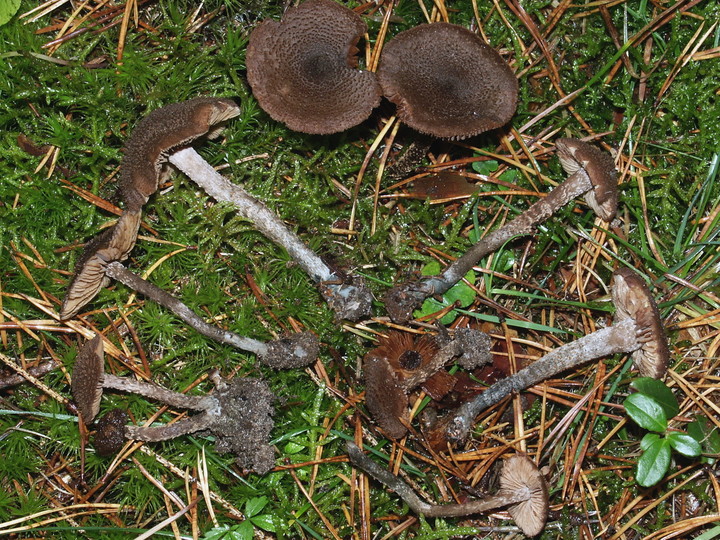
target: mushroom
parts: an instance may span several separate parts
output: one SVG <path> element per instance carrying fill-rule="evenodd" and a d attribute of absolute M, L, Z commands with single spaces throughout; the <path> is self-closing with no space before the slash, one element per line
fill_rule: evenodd
<path fill-rule="evenodd" d="M 106 264 L 113 261 L 122 261 L 126 259 L 135 244 L 141 219 L 141 209 L 124 211 L 114 226 L 101 233 L 86 244 L 82 255 L 77 264 L 62 305 L 59 316 L 61 320 L 67 320 L 73 317 L 88 303 L 97 295 L 99 291 L 110 282 L 105 273 Z"/>
<path fill-rule="evenodd" d="M 75 316 L 83 306 L 90 302 L 109 281 L 105 276 L 104 270 L 106 263 L 125 260 L 134 246 L 141 218 L 142 207 L 164 179 L 169 175 L 168 156 L 172 151 L 201 137 L 215 138 L 221 132 L 225 121 L 239 114 L 240 108 L 230 99 L 200 97 L 179 103 L 171 104 L 155 110 L 141 120 L 126 144 L 125 155 L 121 163 L 119 185 L 120 197 L 125 204 L 125 210 L 113 228 L 97 236 L 86 245 L 84 252 L 77 265 L 60 312 L 60 320 L 66 320 Z"/>
<path fill-rule="evenodd" d="M 308 0 L 288 10 L 280 22 L 270 20 L 262 21 L 251 33 L 246 54 L 247 77 L 260 106 L 274 119 L 284 123 L 291 129 L 308 134 L 329 134 L 343 131 L 367 119 L 380 101 L 380 88 L 373 73 L 357 69 L 357 43 L 367 30 L 367 26 L 355 12 L 331 0 Z"/>
<path fill-rule="evenodd" d="M 101 334 L 96 334 L 94 338 L 90 340 L 79 350 L 72 376 L 71 385 L 71 391 L 83 421 L 87 425 L 91 424 L 99 411 L 104 380 L 104 352 Z"/>
<path fill-rule="evenodd" d="M 536 226 L 543 222 L 572 200 L 582 195 L 589 197 L 590 205 L 604 221 L 614 218 L 617 202 L 617 179 L 612 157 L 577 139 L 559 139 L 556 143 L 561 163 L 569 175 L 565 181 L 553 189 L 548 195 L 534 203 L 524 212 L 503 226 L 489 233 L 469 248 L 467 252 L 451 264 L 438 276 L 432 276 L 397 286 L 388 291 L 384 297 L 385 304 L 390 317 L 396 322 L 406 322 L 412 317 L 412 313 L 429 296 L 443 294 L 464 277 L 482 258 L 498 249 L 507 242 L 518 236 L 530 235 Z"/>
<path fill-rule="evenodd" d="M 400 33 L 384 45 L 377 72 L 377 76 L 385 97 L 397 105 L 399 119 L 418 131 L 441 138 L 462 139 L 499 127 L 507 123 L 515 112 L 518 92 L 517 77 L 499 54 L 476 34 L 460 26 L 442 22 L 418 26 Z"/>
<path fill-rule="evenodd" d="M 236 103 L 230 99 L 209 97 L 200 97 L 182 102 L 170 104 L 153 111 L 139 122 L 126 144 L 124 157 L 121 164 L 119 184 L 119 193 L 127 208 L 133 210 L 140 210 L 171 172 L 167 164 L 169 155 L 174 151 L 193 142 L 202 137 L 214 138 L 220 134 L 226 121 L 240 114 L 240 109 Z"/>
<path fill-rule="evenodd" d="M 257 355 L 260 361 L 271 368 L 282 369 L 308 366 L 316 360 L 319 352 L 319 343 L 316 336 L 310 332 L 300 332 L 268 343 L 242 336 L 230 331 L 207 323 L 184 303 L 163 290 L 126 269 L 122 264 L 115 262 L 107 265 L 106 275 L 124 284 L 133 290 L 146 296 L 171 311 L 187 324 L 200 333 L 214 340 Z"/>
<path fill-rule="evenodd" d="M 547 519 L 549 507 L 549 499 L 547 483 L 537 467 L 526 455 L 516 455 L 506 461 L 500 474 L 500 489 L 496 495 L 459 504 L 436 505 L 423 502 L 412 489 L 398 477 L 378 465 L 363 453 L 359 447 L 350 441 L 346 446 L 351 463 L 365 472 L 388 488 L 396 492 L 415 513 L 430 517 L 456 517 L 485 512 L 506 507 L 520 529 L 528 536 L 538 535 L 543 529 Z"/>
<path fill-rule="evenodd" d="M 212 377 L 217 388 L 207 397 L 212 401 L 198 414 L 166 426 L 148 427 L 127 426 L 126 433 L 128 438 L 150 442 L 163 441 L 190 433 L 201 431 L 215 437 L 215 449 L 221 453 L 233 453 L 239 466 L 265 475 L 274 465 L 274 451 L 267 441 L 273 426 L 272 416 L 275 397 L 265 382 L 254 378 L 242 378 L 227 382 L 215 373 Z"/>
<path fill-rule="evenodd" d="M 458 357 L 458 363 L 469 369 L 490 361 L 490 337 L 485 333 L 470 329 L 458 329 L 454 337 L 441 347 L 437 345 L 435 338 L 427 335 L 415 340 L 408 333 L 392 332 L 380 339 L 380 345 L 366 354 L 363 365 L 366 385 L 365 398 L 368 410 L 389 438 L 400 439 L 407 433 L 409 392 L 427 381 L 453 357 Z"/>
<path fill-rule="evenodd" d="M 578 139 L 568 138 L 560 138 L 555 141 L 558 157 L 562 166 L 566 173 L 572 176 L 580 171 L 584 171 L 592 181 L 594 187 L 584 194 L 585 201 L 591 208 L 603 221 L 608 222 L 613 220 L 617 211 L 618 199 L 618 194 L 615 164 L 611 156 L 592 145 Z"/>
<path fill-rule="evenodd" d="M 73 372 L 71 385 L 73 394 L 84 422 L 91 423 L 98 411 L 103 387 L 136 394 L 164 403 L 173 407 L 193 410 L 201 412 L 169 425 L 154 427 L 125 426 L 126 438 L 147 441 L 160 441 L 200 431 L 207 431 L 215 437 L 216 449 L 220 452 L 234 452 L 239 465 L 263 474 L 273 467 L 273 450 L 266 441 L 273 426 L 271 417 L 274 396 L 265 382 L 257 379 L 245 378 L 227 382 L 215 372 L 211 376 L 216 390 L 205 396 L 193 396 L 171 391 L 150 383 L 104 373 L 104 353 L 101 338 L 98 334 L 80 349 Z"/>
<path fill-rule="evenodd" d="M 454 413 L 441 420 L 432 428 L 433 440 L 444 440 L 452 442 L 460 442 L 466 438 L 474 420 L 482 411 L 497 403 L 512 392 L 526 389 L 562 372 L 592 360 L 618 353 L 631 353 L 635 366 L 643 377 L 664 378 L 669 362 L 669 351 L 659 312 L 648 288 L 638 274 L 627 268 L 616 270 L 613 277 L 612 296 L 616 309 L 615 324 L 555 349 L 535 362 L 512 375 L 495 383 L 472 400 L 464 404 Z"/>

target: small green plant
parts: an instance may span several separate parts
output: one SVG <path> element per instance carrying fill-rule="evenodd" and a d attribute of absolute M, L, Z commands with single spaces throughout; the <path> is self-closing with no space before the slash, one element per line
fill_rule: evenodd
<path fill-rule="evenodd" d="M 663 382 L 650 378 L 638 378 L 629 385 L 637 391 L 626 398 L 623 404 L 629 417 L 641 427 L 649 431 L 640 442 L 642 453 L 637 463 L 636 482 L 645 488 L 654 485 L 664 477 L 670 465 L 672 449 L 686 457 L 698 457 L 703 449 L 696 439 L 684 432 L 678 431 L 668 431 L 668 418 L 672 418 L 679 413 L 679 405 L 671 390 Z"/>
<path fill-rule="evenodd" d="M 472 287 L 461 281 L 448 290 L 442 297 L 442 302 L 433 298 L 428 298 L 423 304 L 420 310 L 416 310 L 415 317 L 423 317 L 437 312 L 453 304 L 457 307 L 462 308 L 466 308 L 472 304 L 476 296 L 476 292 Z M 424 276 L 436 275 L 440 273 L 440 264 L 436 261 L 431 261 L 422 268 L 421 273 Z M 461 314 L 455 310 L 452 310 L 440 319 L 441 324 L 446 325 L 450 324 Z M 465 275 L 465 278 L 470 284 L 475 285 L 475 273 L 471 271 Z"/>
<path fill-rule="evenodd" d="M 268 498 L 264 496 L 249 499 L 245 505 L 245 520 L 238 524 L 233 526 L 224 525 L 214 528 L 206 533 L 203 540 L 252 540 L 254 537 L 254 527 L 273 533 L 276 532 L 272 514 L 259 514 L 268 502 Z"/>

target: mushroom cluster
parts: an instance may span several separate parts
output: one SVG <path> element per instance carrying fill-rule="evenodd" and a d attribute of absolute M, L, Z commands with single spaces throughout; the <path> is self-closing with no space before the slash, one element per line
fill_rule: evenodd
<path fill-rule="evenodd" d="M 376 73 L 357 69 L 357 43 L 368 28 L 356 13 L 330 0 L 308 0 L 288 10 L 280 22 L 266 19 L 251 32 L 246 58 L 248 81 L 259 104 L 274 119 L 284 123 L 292 130 L 310 134 L 329 134 L 343 131 L 367 119 L 380 102 L 381 95 L 396 105 L 398 118 L 419 132 L 446 139 L 463 139 L 505 125 L 516 110 L 518 84 L 515 75 L 499 54 L 476 34 L 458 25 L 441 22 L 421 25 L 400 33 L 385 44 Z"/>
<path fill-rule="evenodd" d="M 511 120 L 517 104 L 518 82 L 513 71 L 498 53 L 473 32 L 449 23 L 428 23 L 399 33 L 385 44 L 376 73 L 358 69 L 357 45 L 368 29 L 360 16 L 331 0 L 308 0 L 288 10 L 281 21 L 263 21 L 251 34 L 247 52 L 247 76 L 258 103 L 272 118 L 309 135 L 342 132 L 368 119 L 383 95 L 396 106 L 399 119 L 420 133 L 444 139 L 463 139 L 503 126 Z M 62 321 L 74 317 L 113 278 L 167 308 L 197 331 L 216 340 L 256 354 L 267 365 L 284 368 L 305 367 L 319 356 L 319 341 L 310 331 L 265 343 L 213 326 L 177 299 L 122 266 L 136 243 L 144 206 L 175 165 L 217 201 L 230 202 L 265 235 L 285 248 L 316 284 L 338 319 L 358 320 L 370 315 L 372 296 L 362 280 L 349 278 L 330 268 L 266 206 L 217 172 L 189 146 L 200 139 L 217 137 L 226 122 L 241 113 L 235 101 L 224 98 L 199 98 L 157 109 L 139 123 L 128 142 L 121 168 L 119 192 L 125 208 L 117 223 L 88 243 L 78 263 L 60 312 Z M 157 441 L 197 432 L 213 434 L 218 451 L 235 453 L 239 465 L 263 474 L 273 466 L 273 451 L 267 442 L 272 423 L 273 396 L 265 382 L 255 379 L 225 380 L 213 373 L 214 390 L 206 396 L 189 396 L 104 371 L 103 342 L 99 334 L 80 349 L 72 379 L 72 391 L 85 424 L 91 425 L 99 411 L 103 388 L 129 392 L 197 413 L 165 426 L 129 426 L 126 412 L 113 410 L 96 423 L 96 446 L 101 454 L 116 452 L 126 439 Z M 528 388 L 581 363 L 619 353 L 631 354 L 641 375 L 662 379 L 669 363 L 669 352 L 657 306 L 642 278 L 627 267 L 614 272 L 612 294 L 616 310 L 615 324 L 555 349 L 537 361 L 493 385 L 434 424 L 429 438 L 445 447 L 465 440 L 479 414 L 511 393 Z M 599 218 L 608 224 L 615 218 L 618 202 L 617 176 L 613 157 L 593 145 L 573 137 L 555 140 L 556 154 L 568 178 L 513 219 L 483 237 L 439 275 L 395 286 L 383 296 L 384 307 L 394 323 L 406 323 L 427 297 L 445 293 L 485 257 L 516 237 L 528 235 L 562 208 L 580 196 Z M 390 330 L 363 359 L 366 406 L 386 437 L 395 441 L 408 435 L 411 395 L 419 388 L 438 400 L 453 384 L 444 368 L 453 359 L 468 372 L 490 361 L 491 337 L 471 329 L 440 329 L 438 337 Z M 397 493 L 415 512 L 429 516 L 461 516 L 505 507 L 524 533 L 531 536 L 541 533 L 548 514 L 547 484 L 535 464 L 524 455 L 510 458 L 502 469 L 499 492 L 494 497 L 455 505 L 431 505 L 421 501 L 408 486 L 349 444 L 348 454 L 352 463 Z"/>

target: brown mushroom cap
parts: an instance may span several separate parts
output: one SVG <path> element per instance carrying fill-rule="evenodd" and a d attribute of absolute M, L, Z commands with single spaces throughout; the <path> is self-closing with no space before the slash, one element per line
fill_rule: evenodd
<path fill-rule="evenodd" d="M 274 119 L 284 123 L 293 130 L 313 134 L 327 134 L 339 132 L 354 126 L 367 119 L 380 100 L 380 88 L 373 73 L 357 70 L 356 44 L 368 27 L 357 14 L 331 0 L 308 0 L 299 6 L 288 10 L 281 22 L 269 20 L 262 22 L 251 33 L 246 55 L 247 76 L 254 94 L 262 108 Z"/>
<path fill-rule="evenodd" d="M 126 144 L 124 157 L 121 164 L 119 183 L 120 196 L 128 209 L 138 209 L 143 206 L 170 172 L 167 163 L 169 154 L 203 136 L 210 138 L 216 137 L 223 130 L 224 122 L 238 115 L 240 110 L 236 103 L 230 99 L 201 97 L 178 103 L 174 103 L 155 110 L 150 113 L 138 123 Z"/>
<path fill-rule="evenodd" d="M 125 211 L 114 226 L 106 230 L 87 243 L 81 257 L 76 265 L 73 277 L 64 298 L 60 313 L 60 320 L 66 320 L 72 318 L 89 302 L 96 296 L 100 289 L 109 283 L 109 279 L 105 275 L 105 267 L 109 262 L 125 260 L 135 244 L 141 219 L 141 209 L 131 211 Z"/>
<path fill-rule="evenodd" d="M 442 138 L 463 139 L 503 125 L 509 121 L 516 109 L 518 84 L 514 73 L 498 53 L 476 34 L 462 27 L 447 23 L 424 24 L 400 33 L 384 45 L 377 73 L 384 96 L 397 105 L 399 118 L 409 126 L 421 132 Z"/>
<path fill-rule="evenodd" d="M 503 467 L 500 478 L 501 489 L 498 495 L 513 497 L 527 492 L 528 499 L 522 502 L 514 504 L 508 507 L 509 513 L 526 536 L 536 536 L 543 530 L 548 516 L 549 502 L 547 483 L 535 464 L 525 455 L 516 455 L 507 460 Z"/>
<path fill-rule="evenodd" d="M 93 339 L 85 343 L 79 351 L 73 371 L 71 383 L 71 390 L 83 420 L 87 424 L 91 423 L 99 411 L 102 394 L 102 387 L 104 379 L 104 350 L 101 336 L 97 334 Z"/>
<path fill-rule="evenodd" d="M 615 272 L 613 278 L 612 295 L 616 310 L 616 320 L 619 321 L 630 318 L 634 319 L 636 323 L 637 340 L 641 343 L 641 347 L 632 354 L 634 364 L 642 376 L 660 379 L 664 377 L 668 367 L 670 355 L 666 337 L 658 309 L 648 287 L 639 275 L 629 268 L 622 268 Z"/>
<path fill-rule="evenodd" d="M 589 177 L 594 188 L 583 197 L 587 203 L 599 217 L 608 222 L 614 218 L 617 210 L 618 200 L 617 175 L 614 161 L 610 155 L 594 146 L 578 139 L 570 138 L 561 138 L 556 141 L 557 154 L 563 168 L 570 175 L 574 174 L 581 169 L 585 171 Z"/>
<path fill-rule="evenodd" d="M 387 435 L 393 439 L 400 439 L 408 432 L 401 419 L 408 419 L 408 397 L 400 386 L 390 365 L 386 359 L 366 354 L 363 365 L 366 385 L 365 394 L 366 405 L 371 414 Z"/>

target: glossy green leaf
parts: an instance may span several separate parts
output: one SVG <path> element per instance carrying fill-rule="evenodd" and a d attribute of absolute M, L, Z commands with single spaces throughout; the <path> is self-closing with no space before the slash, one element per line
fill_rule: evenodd
<path fill-rule="evenodd" d="M 701 444 L 689 435 L 678 432 L 669 432 L 667 438 L 674 450 L 688 457 L 696 457 L 700 455 L 702 451 Z"/>
<path fill-rule="evenodd" d="M 259 497 L 253 498 L 247 501 L 245 505 L 245 513 L 247 517 L 251 517 L 259 514 L 266 505 L 268 501 L 268 498 L 263 496 L 264 497 Z"/>
<path fill-rule="evenodd" d="M 0 26 L 6 24 L 17 12 L 20 6 L 21 0 L 0 0 Z"/>
<path fill-rule="evenodd" d="M 475 290 L 462 281 L 455 285 L 443 295 L 442 303 L 430 297 L 425 301 L 420 309 L 415 312 L 415 317 L 422 317 L 436 312 L 452 304 L 457 302 L 457 306 L 461 308 L 467 307 L 472 304 L 476 296 Z M 440 264 L 436 261 L 431 261 L 422 268 L 421 273 L 424 276 L 437 275 L 441 272 Z M 453 310 L 440 319 L 441 323 L 447 325 L 454 321 L 458 314 Z M 475 272 L 469 271 L 465 276 L 465 280 L 472 284 L 475 284 Z"/>
<path fill-rule="evenodd" d="M 651 432 L 646 434 L 640 441 L 640 446 L 641 450 L 646 451 L 653 444 L 660 439 L 659 435 Z"/>
<path fill-rule="evenodd" d="M 662 479 L 670 466 L 671 450 L 670 442 L 664 438 L 658 438 L 646 449 L 638 461 L 636 479 L 637 483 L 642 486 L 647 487 L 654 485 Z"/>
<path fill-rule="evenodd" d="M 653 398 L 663 409 L 667 418 L 674 418 L 679 412 L 679 406 L 677 400 L 671 390 L 662 382 L 656 379 L 647 377 L 635 379 L 631 382 L 630 386 L 639 392 Z"/>
<path fill-rule="evenodd" d="M 636 393 L 629 396 L 625 399 L 624 404 L 627 414 L 641 427 L 648 430 L 663 433 L 667 428 L 667 418 L 663 409 L 654 399 L 644 394 Z"/>
<path fill-rule="evenodd" d="M 694 421 L 687 425 L 688 434 L 701 444 L 707 453 L 714 454 L 720 454 L 720 432 L 717 427 L 713 424 L 704 416 L 698 416 Z"/>
<path fill-rule="evenodd" d="M 257 527 L 266 531 L 271 532 L 276 532 L 275 524 L 272 515 L 268 514 L 262 514 L 250 518 L 250 521 Z"/>

